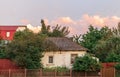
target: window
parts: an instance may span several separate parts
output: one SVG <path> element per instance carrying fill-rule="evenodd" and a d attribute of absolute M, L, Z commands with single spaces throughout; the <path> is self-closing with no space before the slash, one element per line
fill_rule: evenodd
<path fill-rule="evenodd" d="M 73 64 L 75 59 L 78 55 L 79 54 L 71 54 L 71 64 Z"/>
<path fill-rule="evenodd" d="M 53 56 L 49 56 L 49 61 L 47 62 L 52 63 L 53 63 Z"/>
<path fill-rule="evenodd" d="M 6 37 L 10 37 L 10 32 L 6 32 Z"/>

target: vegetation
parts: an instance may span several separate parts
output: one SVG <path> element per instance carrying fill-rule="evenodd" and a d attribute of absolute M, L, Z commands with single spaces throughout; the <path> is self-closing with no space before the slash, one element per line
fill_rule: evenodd
<path fill-rule="evenodd" d="M 78 71 L 95 71 L 100 70 L 100 64 L 98 60 L 94 57 L 90 56 L 92 55 L 87 54 L 86 55 L 82 57 L 78 57 L 76 58 L 74 63 L 73 66 L 73 70 Z"/>
<path fill-rule="evenodd" d="M 16 62 L 17 65 L 23 68 L 32 69 L 37 69 L 42 67 L 41 60 L 41 59 L 43 56 L 42 54 L 43 50 L 42 45 L 44 38 L 39 36 L 36 34 L 32 32 L 27 29 L 23 31 L 20 31 L 16 32 L 15 36 L 13 41 L 7 45 L 6 49 L 7 57 L 8 58 Z"/>
<path fill-rule="evenodd" d="M 91 25 L 90 25 L 88 29 L 88 32 L 85 34 L 81 36 L 81 37 L 82 40 L 77 42 L 81 42 L 79 43 L 86 48 L 90 49 L 89 50 L 89 54 L 90 53 L 94 54 L 96 51 L 95 52 L 94 48 L 98 42 L 100 40 L 104 38 L 105 39 L 108 35 L 108 34 L 110 31 L 111 30 L 107 27 L 102 27 L 101 29 L 95 28 Z M 76 38 L 81 38 L 79 36 Z"/>
<path fill-rule="evenodd" d="M 117 63 L 115 66 L 116 69 L 119 70 L 120 70 L 120 63 Z"/>
<path fill-rule="evenodd" d="M 106 61 L 104 62 L 120 62 L 120 54 L 116 54 L 113 52 L 114 53 L 109 53 L 107 57 L 106 56 Z"/>
<path fill-rule="evenodd" d="M 45 68 L 42 70 L 46 71 L 50 71 L 63 72 L 68 71 L 70 70 L 66 67 L 58 67 L 60 66 L 57 67 Z"/>
<path fill-rule="evenodd" d="M 62 27 L 58 25 L 56 25 L 51 31 L 51 26 L 49 25 L 47 26 L 44 22 L 44 20 L 41 20 L 42 28 L 41 27 L 41 32 L 38 34 L 43 35 L 45 35 L 49 37 L 63 37 L 67 36 L 70 32 L 68 29 L 68 27 L 64 27 L 66 26 Z"/>

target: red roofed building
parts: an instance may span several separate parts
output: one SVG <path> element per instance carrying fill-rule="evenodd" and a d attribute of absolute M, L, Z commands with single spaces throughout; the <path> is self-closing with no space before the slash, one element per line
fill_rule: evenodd
<path fill-rule="evenodd" d="M 8 40 L 9 41 L 13 40 L 14 34 L 17 30 L 22 30 L 26 28 L 26 26 L 21 26 L 17 25 L 11 26 L 6 26 L 0 25 L 0 37 L 4 40 Z"/>
<path fill-rule="evenodd" d="M 19 68 L 15 63 L 8 59 L 0 59 L 0 70 L 15 69 L 18 69 Z"/>

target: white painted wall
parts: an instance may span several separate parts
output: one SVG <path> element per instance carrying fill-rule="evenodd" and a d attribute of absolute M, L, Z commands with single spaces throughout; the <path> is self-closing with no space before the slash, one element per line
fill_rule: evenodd
<path fill-rule="evenodd" d="M 72 64 L 71 63 L 71 54 L 78 54 L 78 56 L 82 56 L 85 55 L 86 51 L 52 51 L 54 52 L 50 51 L 49 52 L 45 52 L 43 55 L 45 56 L 42 58 L 42 62 L 45 68 L 46 67 L 52 67 L 61 66 L 65 66 L 69 68 L 71 68 Z M 53 63 L 50 63 L 48 62 L 49 56 L 53 56 L 54 58 Z"/>

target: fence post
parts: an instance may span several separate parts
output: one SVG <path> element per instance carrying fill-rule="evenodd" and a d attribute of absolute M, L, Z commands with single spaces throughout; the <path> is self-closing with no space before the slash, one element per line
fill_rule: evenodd
<path fill-rule="evenodd" d="M 11 72 L 10 68 L 8 71 L 9 71 L 9 77 L 10 77 L 11 73 Z"/>
<path fill-rule="evenodd" d="M 26 73 L 27 69 L 25 69 L 25 77 L 26 77 L 27 73 L 27 71 Z"/>
<path fill-rule="evenodd" d="M 40 77 L 42 77 L 42 69 L 40 69 Z"/>
<path fill-rule="evenodd" d="M 114 67 L 114 77 L 116 77 L 116 69 Z"/>
<path fill-rule="evenodd" d="M 103 68 L 101 68 L 100 71 L 99 75 L 101 76 L 99 77 L 103 77 Z"/>
<path fill-rule="evenodd" d="M 56 73 L 57 73 L 55 68 L 55 77 L 56 77 Z"/>
<path fill-rule="evenodd" d="M 70 69 L 70 77 L 72 77 L 72 69 Z"/>
<path fill-rule="evenodd" d="M 85 77 L 87 77 L 87 74 L 85 70 Z"/>

